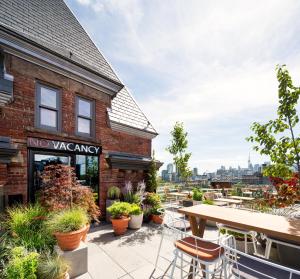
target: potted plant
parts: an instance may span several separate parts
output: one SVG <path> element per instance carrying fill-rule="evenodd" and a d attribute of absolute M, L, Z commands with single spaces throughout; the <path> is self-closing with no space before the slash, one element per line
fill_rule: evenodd
<path fill-rule="evenodd" d="M 48 222 L 49 228 L 53 233 L 57 240 L 59 247 L 64 251 L 68 251 L 76 249 L 79 245 L 86 230 L 86 225 L 88 222 L 88 216 L 85 210 L 78 208 L 74 208 L 66 210 L 53 214 L 52 218 Z"/>
<path fill-rule="evenodd" d="M 140 206 L 136 204 L 132 204 L 131 207 L 129 215 L 130 216 L 129 227 L 131 229 L 140 229 L 142 225 L 143 219 L 143 212 Z"/>
<path fill-rule="evenodd" d="M 106 209 L 110 207 L 114 202 L 118 202 L 120 201 L 121 191 L 117 186 L 110 186 L 107 191 L 106 208 Z M 106 213 L 106 221 L 109 222 L 110 222 L 110 215 L 108 211 Z"/>
<path fill-rule="evenodd" d="M 152 221 L 157 224 L 162 224 L 163 222 L 163 216 L 164 218 L 163 209 L 160 207 L 153 207 L 151 211 L 152 215 Z"/>
<path fill-rule="evenodd" d="M 49 279 L 69 279 L 69 275 L 68 271 L 70 270 L 70 267 L 68 263 L 61 257 L 57 255 L 52 256 L 48 253 L 44 255 L 43 255 L 39 261 L 37 271 L 38 278 Z"/>
<path fill-rule="evenodd" d="M 111 205 L 111 206 L 107 208 L 107 210 L 111 215 L 111 219 L 115 235 L 121 235 L 125 233 L 127 229 L 130 218 L 128 217 L 130 212 L 131 206 L 129 203 L 125 202 L 116 202 Z"/>
<path fill-rule="evenodd" d="M 187 196 L 184 200 L 183 198 L 182 204 L 184 207 L 188 207 L 193 206 L 193 201 L 192 196 L 189 192 Z"/>
<path fill-rule="evenodd" d="M 192 191 L 193 195 L 192 193 L 192 198 L 194 202 L 194 204 L 200 204 L 202 201 L 203 193 L 200 189 L 194 188 Z"/>
<path fill-rule="evenodd" d="M 144 207 L 150 209 L 151 213 L 151 218 L 153 222 L 160 224 L 162 223 L 162 214 L 158 211 L 161 207 L 161 200 L 159 195 L 155 193 L 146 193 L 143 203 Z"/>

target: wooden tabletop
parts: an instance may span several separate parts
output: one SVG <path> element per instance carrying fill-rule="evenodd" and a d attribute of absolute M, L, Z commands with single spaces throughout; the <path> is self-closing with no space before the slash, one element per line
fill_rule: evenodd
<path fill-rule="evenodd" d="M 184 197 L 188 195 L 189 194 L 178 192 L 172 192 L 168 193 L 168 195 L 177 196 Z"/>
<path fill-rule="evenodd" d="M 236 204 L 241 204 L 242 202 L 243 201 L 234 199 L 226 198 L 216 198 L 218 199 L 214 199 L 214 201 L 218 201 L 227 203 Z"/>
<path fill-rule="evenodd" d="M 274 215 L 262 213 L 258 213 L 249 211 L 232 208 L 227 208 L 210 205 L 195 205 L 197 206 L 188 207 L 179 209 L 178 212 L 185 214 L 191 217 L 199 217 L 203 220 L 209 220 L 218 222 L 242 229 L 250 230 L 263 233 L 269 236 L 282 239 L 288 241 L 292 241 L 300 244 L 300 220 L 295 219 L 291 219 L 281 216 Z"/>
<path fill-rule="evenodd" d="M 231 199 L 234 199 L 246 201 L 251 201 L 255 199 L 251 197 L 249 197 L 235 196 L 230 196 Z"/>

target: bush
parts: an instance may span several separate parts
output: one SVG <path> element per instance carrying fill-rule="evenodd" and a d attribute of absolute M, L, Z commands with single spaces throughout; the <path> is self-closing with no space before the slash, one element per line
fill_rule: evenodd
<path fill-rule="evenodd" d="M 23 246 L 30 250 L 35 250 L 39 251 L 51 249 L 52 251 L 55 241 L 51 234 L 50 234 L 45 222 L 47 215 L 45 209 L 38 204 L 33 204 L 35 205 L 21 206 L 8 209 L 8 219 L 6 223 L 7 228 L 14 237 L 12 240 L 16 246 Z"/>
<path fill-rule="evenodd" d="M 161 207 L 161 203 L 160 196 L 158 194 L 154 193 L 147 193 L 143 202 L 145 204 L 143 205 L 151 206 L 153 208 L 157 208 Z"/>
<path fill-rule="evenodd" d="M 70 267 L 69 265 L 63 258 L 56 255 L 44 254 L 39 261 L 37 271 L 38 278 L 47 279 L 63 279 L 65 274 L 69 271 Z"/>
<path fill-rule="evenodd" d="M 142 214 L 143 211 L 142 210 L 140 206 L 136 204 L 132 204 L 130 210 L 129 214 L 132 215 L 138 215 Z"/>
<path fill-rule="evenodd" d="M 193 200 L 198 201 L 202 201 L 203 192 L 200 190 L 196 188 L 195 188 L 192 190 L 193 194 L 192 196 Z"/>
<path fill-rule="evenodd" d="M 112 186 L 108 188 L 107 194 L 107 198 L 111 200 L 121 199 L 120 198 L 121 194 L 121 190 L 116 186 Z"/>
<path fill-rule="evenodd" d="M 210 205 L 214 205 L 214 201 L 212 200 L 206 199 L 208 200 L 204 200 L 203 203 L 204 204 Z"/>
<path fill-rule="evenodd" d="M 65 210 L 61 212 L 54 214 L 51 219 L 47 222 L 51 231 L 54 232 L 58 232 L 65 233 L 79 230 L 87 224 L 89 220 L 85 210 L 78 208 L 72 208 L 74 209 Z"/>
<path fill-rule="evenodd" d="M 35 252 L 27 252 L 27 250 L 23 247 L 16 247 L 12 249 L 11 254 L 10 260 L 7 265 L 5 269 L 5 274 L 7 279 L 35 279 L 37 278 L 36 271 L 37 273 L 38 259 L 39 255 Z"/>
<path fill-rule="evenodd" d="M 111 214 L 111 218 L 114 219 L 120 219 L 123 217 L 127 217 L 129 214 L 131 209 L 131 205 L 129 203 L 125 202 L 115 202 L 114 204 L 107 208 L 107 211 Z"/>

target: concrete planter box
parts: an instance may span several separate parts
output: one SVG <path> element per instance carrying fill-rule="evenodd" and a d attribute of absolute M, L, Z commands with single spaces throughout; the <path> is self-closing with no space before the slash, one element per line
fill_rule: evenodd
<path fill-rule="evenodd" d="M 113 200 L 107 199 L 106 202 L 106 208 L 110 207 L 113 203 L 121 201 L 119 199 Z M 108 211 L 106 211 L 106 221 L 107 223 L 111 223 L 110 217 L 111 217 Z"/>
<path fill-rule="evenodd" d="M 129 222 L 129 229 L 140 229 L 142 225 L 143 219 L 143 213 L 139 215 L 130 215 L 131 218 Z"/>

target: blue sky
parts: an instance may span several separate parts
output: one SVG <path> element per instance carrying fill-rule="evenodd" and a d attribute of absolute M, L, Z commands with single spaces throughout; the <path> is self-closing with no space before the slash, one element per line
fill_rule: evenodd
<path fill-rule="evenodd" d="M 192 153 L 191 166 L 199 168 L 200 172 L 214 170 L 221 165 L 246 167 L 249 152 L 254 163 L 266 160 L 251 150 L 251 145 L 244 140 L 250 133 L 249 127 L 253 121 L 266 121 L 275 116 L 277 97 L 277 83 L 275 73 L 275 64 L 287 64 L 296 85 L 300 85 L 300 1 L 283 0 L 216 1 L 154 0 L 150 1 L 134 0 L 67 0 L 66 2 L 123 82 L 130 90 L 144 112 L 160 134 L 153 143 L 157 158 L 167 163 L 173 159 L 165 150 L 170 140 L 170 131 L 176 121 L 184 122 L 189 138 L 189 148 Z"/>

